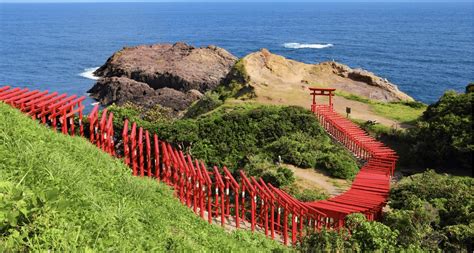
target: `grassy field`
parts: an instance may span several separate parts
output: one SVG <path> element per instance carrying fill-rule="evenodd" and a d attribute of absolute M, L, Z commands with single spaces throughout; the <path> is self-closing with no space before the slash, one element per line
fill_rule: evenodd
<path fill-rule="evenodd" d="M 199 218 L 172 196 L 172 192 L 168 187 L 153 180 L 132 177 L 128 168 L 119 160 L 113 158 L 99 150 L 82 138 L 65 136 L 54 132 L 35 122 L 8 106 L 0 103 L 0 164 L 0 251 L 70 251 L 81 250 L 133 252 L 150 251 L 267 251 L 283 248 L 277 243 L 246 231 L 228 232 L 217 226 L 208 224 Z"/>
<path fill-rule="evenodd" d="M 379 102 L 369 99 L 352 94 L 340 91 L 336 91 L 336 95 L 343 97 L 350 100 L 356 101 L 367 104 L 371 107 L 371 109 L 375 114 L 395 120 L 401 123 L 412 123 L 421 116 L 428 106 L 419 102 L 390 102 L 386 103 L 382 102 Z"/>

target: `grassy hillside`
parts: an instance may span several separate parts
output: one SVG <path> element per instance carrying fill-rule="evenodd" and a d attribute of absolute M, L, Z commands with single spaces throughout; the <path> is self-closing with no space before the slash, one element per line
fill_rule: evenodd
<path fill-rule="evenodd" d="M 99 150 L 82 138 L 65 136 L 47 129 L 6 105 L 0 103 L 0 175 L 0 251 L 48 250 L 69 251 L 75 248 L 126 252 L 171 250 L 176 251 L 268 251 L 282 246 L 261 236 L 242 231 L 229 233 L 216 226 L 211 226 L 196 216 L 172 196 L 172 191 L 166 186 L 151 180 L 131 177 L 129 170 L 120 160 L 112 158 Z"/>

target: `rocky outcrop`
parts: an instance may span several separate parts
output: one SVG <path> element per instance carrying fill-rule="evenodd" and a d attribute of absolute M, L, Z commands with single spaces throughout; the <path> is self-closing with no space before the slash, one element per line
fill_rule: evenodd
<path fill-rule="evenodd" d="M 145 83 L 135 81 L 125 77 L 106 77 L 99 79 L 92 89 L 89 90 L 91 96 L 101 102 L 102 104 L 107 105 L 114 103 L 118 105 L 122 105 L 129 102 L 149 108 L 153 107 L 156 104 L 170 108 L 176 111 L 183 111 L 195 101 L 202 97 L 202 94 L 196 90 L 191 90 L 183 92 L 170 88 L 162 88 L 155 90 Z"/>
<path fill-rule="evenodd" d="M 363 69 L 357 68 L 353 69 L 343 64 L 335 62 L 324 62 L 319 65 L 326 65 L 333 69 L 333 73 L 342 77 L 351 79 L 351 80 L 364 83 L 367 85 L 373 86 L 381 89 L 386 95 L 385 99 L 381 99 L 383 100 L 398 101 L 396 100 L 407 101 L 413 101 L 413 98 L 404 93 L 399 90 L 397 86 L 389 82 L 386 78 L 382 78 L 377 76 L 373 73 Z"/>
<path fill-rule="evenodd" d="M 212 46 L 198 48 L 182 43 L 166 44 L 147 45 L 125 48 L 113 54 L 94 74 L 100 78 L 94 86 L 88 91 L 91 95 L 105 105 L 113 103 L 122 104 L 128 101 L 141 105 L 150 106 L 157 103 L 175 110 L 183 110 L 202 95 L 201 94 L 216 87 L 226 76 L 236 61 L 235 57 L 224 49 Z"/>
<path fill-rule="evenodd" d="M 240 60 L 241 68 L 245 73 L 247 81 L 247 85 L 252 87 L 257 100 L 264 102 L 275 102 L 281 104 L 299 104 L 299 99 L 306 98 L 308 90 L 307 88 L 311 86 L 330 87 L 335 88 L 340 91 L 375 100 L 384 102 L 405 101 L 413 101 L 413 98 L 398 90 L 397 86 L 391 83 L 386 79 L 379 77 L 372 73 L 361 69 L 353 69 L 345 65 L 335 62 L 325 62 L 317 64 L 308 64 L 288 59 L 282 56 L 273 54 L 265 49 L 248 55 Z"/>

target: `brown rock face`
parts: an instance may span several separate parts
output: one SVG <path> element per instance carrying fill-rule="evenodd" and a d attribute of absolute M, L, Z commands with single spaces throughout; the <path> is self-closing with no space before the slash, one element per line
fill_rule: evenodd
<path fill-rule="evenodd" d="M 125 77 L 106 77 L 104 78 L 100 78 L 94 87 L 89 90 L 92 97 L 100 101 L 102 104 L 107 105 L 114 103 L 121 105 L 125 104 L 127 102 L 132 102 L 139 105 L 147 107 L 151 107 L 156 104 L 173 109 L 176 111 L 180 111 L 184 110 L 192 104 L 195 100 L 199 99 L 202 95 L 198 90 L 191 90 L 186 92 L 182 92 L 171 88 L 161 88 L 156 90 L 152 88 L 145 83 L 138 82 Z"/>
<path fill-rule="evenodd" d="M 157 103 L 175 110 L 183 110 L 193 102 L 199 98 L 201 94 L 216 87 L 226 76 L 236 61 L 236 57 L 223 49 L 213 46 L 198 48 L 183 43 L 167 44 L 145 45 L 122 49 L 109 58 L 106 63 L 93 74 L 102 78 L 88 91 L 91 95 L 105 105 L 113 103 L 123 104 L 128 101 L 149 106 Z"/>
<path fill-rule="evenodd" d="M 397 86 L 391 83 L 386 79 L 377 76 L 373 73 L 363 69 L 353 69 L 343 64 L 335 62 L 324 62 L 320 64 L 323 65 L 329 66 L 333 69 L 333 73 L 342 77 L 350 79 L 354 81 L 364 83 L 370 86 L 373 86 L 380 89 L 379 93 L 384 95 L 375 96 L 374 98 L 379 100 L 396 101 L 413 101 L 413 98 L 404 93 L 399 90 Z"/>

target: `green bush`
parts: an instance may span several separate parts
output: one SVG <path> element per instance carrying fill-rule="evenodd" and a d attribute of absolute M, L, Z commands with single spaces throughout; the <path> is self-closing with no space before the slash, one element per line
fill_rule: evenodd
<path fill-rule="evenodd" d="M 345 229 L 338 230 L 334 230 L 323 228 L 317 232 L 308 232 L 306 237 L 303 239 L 302 243 L 298 246 L 298 250 L 302 252 L 344 252 L 361 251 L 357 247 L 352 245 L 348 239 L 350 236 L 349 232 Z"/>
<path fill-rule="evenodd" d="M 396 240 L 399 234 L 397 230 L 392 231 L 391 228 L 379 222 L 371 221 L 366 221 L 365 216 L 361 214 L 351 214 L 346 217 L 346 223 L 348 228 L 351 232 L 351 241 L 356 245 L 364 252 L 379 250 L 386 251 L 391 251 L 395 249 L 396 245 Z"/>
<path fill-rule="evenodd" d="M 265 182 L 270 183 L 275 187 L 279 187 L 291 184 L 295 181 L 294 174 L 292 171 L 285 167 L 277 165 L 271 161 L 267 157 L 260 155 L 255 155 L 249 157 L 247 162 L 244 168 L 244 170 L 248 176 L 253 176 L 257 178 L 262 178 Z"/>
<path fill-rule="evenodd" d="M 316 168 L 324 170 L 328 172 L 333 176 L 345 179 L 353 179 L 358 172 L 358 168 L 356 163 L 350 155 L 342 153 L 335 153 L 331 152 L 323 155 L 318 159 L 316 164 Z"/>
<path fill-rule="evenodd" d="M 443 239 L 442 235 L 431 226 L 433 224 L 439 224 L 439 215 L 438 210 L 429 203 L 424 201 L 419 201 L 409 210 L 405 210 L 395 209 L 388 212 L 384 217 L 384 223 L 391 228 L 399 231 L 400 233 L 397 239 L 399 245 L 406 247 L 416 248 L 434 251 L 438 249 L 438 242 Z"/>
<path fill-rule="evenodd" d="M 192 104 L 187 110 L 185 114 L 186 119 L 187 118 L 193 118 L 213 110 L 223 104 L 223 101 L 219 99 L 219 94 L 216 93 L 211 91 L 204 94 L 204 97 Z"/>
<path fill-rule="evenodd" d="M 304 168 L 314 168 L 316 164 L 317 158 L 321 156 L 324 152 L 323 148 L 327 147 L 329 143 L 321 143 L 320 140 L 313 138 L 307 134 L 303 132 L 297 132 L 286 136 L 283 136 L 277 140 L 271 143 L 267 146 L 267 150 L 271 152 L 276 155 L 280 155 L 284 162 L 292 164 Z M 328 139 L 325 140 L 329 141 Z"/>
<path fill-rule="evenodd" d="M 385 223 L 393 228 L 399 229 L 403 236 L 399 237 L 399 243 L 403 245 L 412 244 L 420 245 L 426 249 L 440 248 L 449 251 L 472 250 L 472 242 L 474 231 L 474 179 L 470 177 L 460 177 L 438 174 L 433 171 L 428 171 L 421 174 L 417 174 L 403 179 L 391 190 L 390 199 L 390 204 L 392 211 L 388 213 Z"/>
<path fill-rule="evenodd" d="M 429 106 L 421 118 L 418 122 L 417 127 L 410 130 L 414 140 L 413 151 L 417 156 L 419 161 L 423 162 L 423 167 L 438 168 L 458 168 L 465 174 L 472 175 L 472 155 L 474 150 L 472 130 L 473 122 L 472 120 L 474 93 L 460 94 L 453 91 L 447 91 L 436 103 Z"/>
<path fill-rule="evenodd" d="M 337 171 L 333 175 L 345 178 L 350 177 L 358 171 L 355 159 L 345 150 L 333 144 L 310 111 L 299 107 L 265 106 L 247 103 L 236 105 L 224 105 L 209 113 L 195 119 L 187 119 L 150 123 L 141 119 L 135 120 L 138 124 L 145 127 L 155 133 L 162 139 L 178 145 L 185 150 L 190 152 L 194 157 L 201 159 L 212 165 L 227 166 L 231 171 L 235 171 L 239 168 L 244 168 L 250 161 L 249 157 L 257 155 L 272 163 L 281 155 L 284 161 L 297 166 L 315 168 L 319 158 L 326 160 L 320 167 L 331 173 Z M 341 159 L 348 159 L 345 163 L 332 159 L 323 158 L 323 154 L 328 152 Z M 111 108 L 121 121 L 125 117 L 121 114 L 122 109 Z M 274 169 L 273 172 L 267 172 L 267 177 L 279 177 Z M 138 114 L 126 111 L 129 115 L 134 116 Z M 349 166 L 341 169 L 340 166 Z"/>
<path fill-rule="evenodd" d="M 342 148 L 332 144 L 329 138 L 314 138 L 310 135 L 304 132 L 296 132 L 286 136 L 283 136 L 277 140 L 269 144 L 266 148 L 267 150 L 276 156 L 280 155 L 284 162 L 304 168 L 316 168 L 324 170 L 333 176 L 346 179 L 351 179 L 357 174 L 358 166 L 352 157 L 346 154 Z"/>
<path fill-rule="evenodd" d="M 343 252 L 347 251 L 350 252 L 372 252 L 376 251 L 385 252 L 389 252 L 393 251 L 397 248 L 396 243 L 396 239 L 398 235 L 398 231 L 392 230 L 387 226 L 381 223 L 373 221 L 367 221 L 365 217 L 361 214 L 351 214 L 346 217 L 346 222 L 347 228 L 343 228 L 338 230 L 339 231 L 322 229 L 321 231 L 311 232 L 304 238 L 299 248 L 300 251 L 307 252 L 324 252 L 328 251 Z"/>

